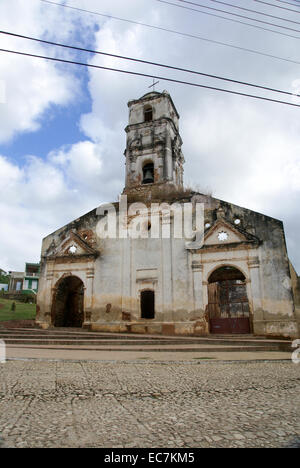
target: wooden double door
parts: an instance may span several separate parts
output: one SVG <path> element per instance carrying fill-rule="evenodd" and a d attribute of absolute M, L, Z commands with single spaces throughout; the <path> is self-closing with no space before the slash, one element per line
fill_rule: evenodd
<path fill-rule="evenodd" d="M 221 277 L 218 281 L 215 281 L 208 284 L 208 309 L 209 315 L 210 333 L 215 334 L 248 334 L 251 332 L 250 321 L 250 313 L 245 281 L 243 278 L 239 279 L 230 278 L 226 279 Z"/>

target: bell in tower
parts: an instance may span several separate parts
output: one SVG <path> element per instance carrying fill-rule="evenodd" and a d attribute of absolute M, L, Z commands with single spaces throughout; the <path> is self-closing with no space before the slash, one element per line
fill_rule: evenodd
<path fill-rule="evenodd" d="M 149 163 L 151 164 L 146 164 L 143 168 L 143 179 L 142 183 L 145 184 L 155 183 L 154 182 L 154 167 L 153 163 Z"/>
<path fill-rule="evenodd" d="M 183 168 L 184 158 L 181 150 L 182 142 L 179 132 L 179 116 L 169 93 L 165 91 L 161 93 L 153 90 L 137 100 L 133 100 L 128 103 L 129 111 L 129 124 L 125 130 L 127 134 L 127 141 L 125 153 L 126 159 L 126 176 L 125 191 L 145 185 L 154 184 L 168 184 L 180 188 L 183 184 Z"/>

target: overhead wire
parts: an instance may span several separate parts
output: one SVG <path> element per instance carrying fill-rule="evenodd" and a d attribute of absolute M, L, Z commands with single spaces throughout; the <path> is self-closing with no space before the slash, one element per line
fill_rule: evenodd
<path fill-rule="evenodd" d="M 291 96 L 295 96 L 295 93 L 290 92 L 252 83 L 207 73 L 189 69 L 184 68 L 141 59 L 105 52 L 97 50 L 94 50 L 76 46 L 65 44 L 55 42 L 30 36 L 14 33 L 7 31 L 0 30 L 0 34 L 8 36 L 32 41 L 40 43 L 54 46 L 93 54 L 98 55 L 106 56 L 129 61 L 154 66 L 178 71 L 206 77 L 209 78 L 220 80 L 240 85 L 252 87 L 266 91 L 274 92 Z"/>
<path fill-rule="evenodd" d="M 251 9 L 243 7 L 229 3 L 219 0 L 210 0 L 211 2 L 227 6 L 244 11 L 246 11 L 259 15 L 266 16 L 271 18 L 278 19 L 282 21 L 284 21 L 296 24 L 300 24 L 300 22 L 285 18 L 273 15 L 263 12 L 256 10 Z M 177 0 L 180 1 L 185 1 L 183 0 Z"/>
<path fill-rule="evenodd" d="M 274 4 L 261 0 L 253 0 L 259 3 L 267 5 L 273 7 L 288 11 L 299 13 L 300 13 L 300 10 L 293 10 L 289 8 Z M 296 7 L 297 5 L 289 3 L 290 2 L 282 2 L 280 3 L 285 3 L 289 5 L 291 5 Z"/>
<path fill-rule="evenodd" d="M 279 35 L 296 39 L 300 39 L 300 37 L 285 33 L 276 30 L 265 28 L 265 27 L 252 24 L 235 19 L 230 18 L 219 15 L 212 13 L 206 12 L 201 10 L 186 6 L 177 4 L 164 0 L 155 0 L 158 1 L 158 2 L 174 6 L 180 8 L 188 10 L 215 17 L 236 23 L 252 27 L 257 29 L 274 33 Z M 49 1 L 47 0 L 40 0 L 43 1 Z"/>
<path fill-rule="evenodd" d="M 296 7 L 297 5 L 295 3 L 291 3 L 286 1 L 280 0 L 276 0 L 279 1 L 281 3 L 288 4 Z"/>
<path fill-rule="evenodd" d="M 66 4 L 63 4 L 48 0 L 40 0 L 40 1 L 48 4 L 70 9 L 75 10 L 86 13 L 124 22 L 141 26 L 169 33 L 182 36 L 183 37 L 195 39 L 214 44 L 235 49 L 240 51 L 244 51 L 248 53 L 259 55 L 278 60 L 298 64 L 300 64 L 299 61 L 282 57 L 272 54 L 265 53 L 257 50 L 243 47 L 231 44 L 225 42 L 219 41 L 196 35 L 162 27 L 148 24 L 128 19 L 117 17 L 99 12 L 88 10 L 81 8 L 74 7 Z M 284 34 L 276 31 L 275 32 L 279 34 Z"/>
<path fill-rule="evenodd" d="M 241 18 L 272 26 L 291 31 L 300 33 L 300 30 L 288 27 L 288 26 L 279 25 L 274 23 L 265 21 L 236 13 L 212 7 L 211 7 L 188 0 L 177 0 L 182 3 L 196 6 L 214 11 L 223 13 L 240 18 Z M 182 5 L 174 4 L 173 5 L 184 8 Z M 168 3 L 161 0 L 156 0 L 163 3 Z M 196 10 L 194 11 L 198 11 L 200 10 Z M 187 8 L 188 10 L 188 7 L 184 7 Z"/>
<path fill-rule="evenodd" d="M 300 104 L 290 103 L 292 102 L 283 101 L 263 96 L 254 95 L 231 90 L 227 89 L 214 87 L 197 83 L 190 82 L 166 77 L 150 74 L 143 73 L 103 66 L 81 62 L 42 55 L 23 52 L 14 50 L 4 49 L 0 48 L 0 52 L 8 53 L 35 58 L 43 59 L 57 62 L 71 64 L 97 69 L 112 71 L 120 73 L 142 77 L 153 78 L 158 80 L 187 85 L 189 86 L 212 90 L 246 97 L 290 106 L 300 108 Z"/>

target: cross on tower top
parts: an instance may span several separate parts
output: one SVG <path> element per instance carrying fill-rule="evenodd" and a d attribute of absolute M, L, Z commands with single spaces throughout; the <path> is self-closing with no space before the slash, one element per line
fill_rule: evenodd
<path fill-rule="evenodd" d="M 153 79 L 153 84 L 148 87 L 148 88 L 152 88 L 153 86 L 153 91 L 155 91 L 155 85 L 159 83 L 159 81 L 156 81 L 156 83 L 154 77 Z"/>

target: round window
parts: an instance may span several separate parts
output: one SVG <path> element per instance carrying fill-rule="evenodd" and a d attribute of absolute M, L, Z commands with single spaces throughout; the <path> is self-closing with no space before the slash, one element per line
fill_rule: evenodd
<path fill-rule="evenodd" d="M 218 240 L 221 242 L 226 241 L 228 238 L 229 237 L 227 232 L 223 231 L 222 231 L 218 233 Z"/>

